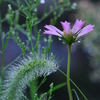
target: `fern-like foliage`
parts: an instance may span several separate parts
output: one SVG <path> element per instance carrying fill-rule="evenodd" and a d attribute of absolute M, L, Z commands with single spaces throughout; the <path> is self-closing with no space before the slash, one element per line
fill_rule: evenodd
<path fill-rule="evenodd" d="M 27 57 L 21 60 L 17 62 L 19 63 L 13 64 L 10 68 L 10 69 L 7 73 L 6 80 L 4 82 L 2 95 L 1 100 L 23 100 L 22 98 L 24 94 L 23 93 L 26 88 L 27 85 L 29 84 L 30 80 L 34 80 L 33 81 L 39 77 L 46 75 L 50 75 L 49 74 L 56 71 L 58 67 L 57 62 L 53 59 L 52 61 L 52 57 L 46 57 L 42 54 L 41 56 L 35 54 L 31 56 L 25 56 Z"/>

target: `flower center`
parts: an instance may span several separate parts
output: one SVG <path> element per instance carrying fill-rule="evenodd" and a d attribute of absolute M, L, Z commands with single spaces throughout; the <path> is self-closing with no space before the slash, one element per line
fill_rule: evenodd
<path fill-rule="evenodd" d="M 68 32 L 67 34 L 64 30 L 63 32 L 64 34 L 63 33 L 64 41 L 65 43 L 70 45 L 75 42 L 76 37 L 75 34 L 72 33 L 72 29 L 68 31 Z"/>
<path fill-rule="evenodd" d="M 63 30 L 64 36 L 64 37 L 73 36 L 72 29 L 67 31 L 69 32 L 67 33 L 66 34 L 65 30 Z"/>

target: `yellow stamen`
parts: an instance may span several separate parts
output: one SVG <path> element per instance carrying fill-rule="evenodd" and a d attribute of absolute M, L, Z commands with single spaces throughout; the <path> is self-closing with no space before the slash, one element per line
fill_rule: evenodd
<path fill-rule="evenodd" d="M 64 35 L 66 35 L 65 30 L 63 30 Z"/>
<path fill-rule="evenodd" d="M 70 34 L 72 34 L 72 28 L 70 31 Z"/>

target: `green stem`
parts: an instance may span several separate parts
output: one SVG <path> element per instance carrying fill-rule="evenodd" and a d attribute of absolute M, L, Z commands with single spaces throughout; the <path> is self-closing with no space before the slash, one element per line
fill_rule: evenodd
<path fill-rule="evenodd" d="M 0 29 L 1 37 L 1 41 L 2 53 L 1 52 L 2 58 L 2 64 L 1 71 L 0 72 L 1 76 L 0 89 L 0 96 L 1 94 L 2 88 L 1 87 L 3 80 L 3 75 L 4 63 L 4 48 L 3 50 L 4 46 L 3 37 L 2 28 L 1 15 L 0 13 Z"/>
<path fill-rule="evenodd" d="M 33 47 L 32 34 L 32 29 L 31 16 L 32 16 L 31 12 L 32 14 L 31 10 L 32 12 L 31 5 L 31 0 L 29 0 L 29 8 L 30 6 L 29 13 L 29 21 L 30 27 L 29 25 L 30 31 L 29 29 L 30 33 L 31 43 L 32 53 L 33 51 Z"/>
<path fill-rule="evenodd" d="M 32 53 L 33 51 L 33 46 L 32 35 L 32 27 L 30 27 L 30 33 L 31 43 Z"/>
<path fill-rule="evenodd" d="M 46 77 L 45 75 L 43 79 L 37 88 L 36 89 L 34 93 L 34 95 L 45 81 L 46 79 L 47 74 Z"/>
<path fill-rule="evenodd" d="M 85 100 L 89 100 L 87 98 L 77 85 L 70 79 L 70 81 L 77 89 L 84 98 Z M 62 73 L 66 78 L 67 76 L 62 70 L 58 69 L 58 71 Z"/>
<path fill-rule="evenodd" d="M 9 67 L 15 62 L 19 60 L 18 59 L 22 56 L 22 52 L 16 59 L 6 66 L 4 67 L 3 71 L 7 69 Z"/>
<path fill-rule="evenodd" d="M 36 44 L 38 40 L 37 41 L 39 33 L 37 36 L 37 25 L 35 25 L 34 28 L 35 40 L 35 46 L 36 46 L 35 49 L 38 54 L 38 44 L 37 46 Z"/>
<path fill-rule="evenodd" d="M 34 98 L 35 93 L 34 92 L 37 88 L 37 79 L 35 80 L 30 81 L 30 92 L 32 100 L 35 100 L 35 96 Z"/>
<path fill-rule="evenodd" d="M 32 3 L 31 0 L 29 0 L 29 26 L 30 30 L 29 28 L 30 34 L 31 43 L 32 53 L 34 50 L 33 45 L 32 32 L 32 22 L 30 21 L 32 21 L 31 17 L 32 15 L 32 11 L 31 7 Z M 36 90 L 37 86 L 37 79 L 35 79 L 35 80 L 30 82 L 30 88 L 31 96 L 32 100 L 35 100 L 34 95 L 34 91 Z M 32 54 L 32 56 L 33 56 L 33 55 Z"/>
<path fill-rule="evenodd" d="M 54 87 L 52 91 L 53 92 L 65 86 L 66 86 L 66 82 L 62 83 Z M 49 93 L 48 91 L 47 93 Z"/>
<path fill-rule="evenodd" d="M 71 45 L 69 45 L 68 50 L 68 56 L 67 69 L 67 86 L 68 90 L 69 100 L 73 100 L 71 91 L 70 80 L 70 64 L 71 52 Z"/>

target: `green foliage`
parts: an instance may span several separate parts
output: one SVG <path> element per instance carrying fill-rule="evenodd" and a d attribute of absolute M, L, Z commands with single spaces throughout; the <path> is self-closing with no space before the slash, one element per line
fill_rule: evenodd
<path fill-rule="evenodd" d="M 7 71 L 6 80 L 5 79 L 4 84 L 3 89 L 4 89 L 2 93 L 2 98 L 0 99 L 5 100 L 21 100 L 21 98 L 22 98 L 24 94 L 22 93 L 25 91 L 26 87 L 29 83 L 30 80 L 34 82 L 34 80 L 38 78 L 38 77 L 50 75 L 51 73 L 56 71 L 58 67 L 57 62 L 58 61 L 51 60 L 51 57 L 46 58 L 44 55 L 38 56 L 40 55 L 35 54 L 31 56 L 26 56 L 26 58 L 22 60 L 18 61 L 18 63 L 12 65 L 8 72 Z"/>
<path fill-rule="evenodd" d="M 53 14 L 53 18 L 50 19 L 50 21 L 53 25 L 56 24 L 57 20 L 66 10 L 70 10 L 71 8 L 69 0 L 63 0 L 63 2 L 56 2 L 56 0 L 52 0 L 53 4 L 54 5 L 47 6 L 49 5 L 46 6 L 44 12 L 43 10 L 43 15 L 39 19 L 37 10 L 39 5 L 41 5 L 40 0 L 0 0 L 0 3 L 5 2 L 9 2 L 8 9 L 8 10 L 4 18 L 1 18 L 1 13 L 0 16 L 0 29 L 1 47 L 0 54 L 2 57 L 2 66 L 0 72 L 1 75 L 0 80 L 0 100 L 28 100 L 27 96 L 24 94 L 26 90 L 27 86 L 29 86 L 30 90 L 32 99 L 37 100 L 47 100 L 47 96 L 49 93 L 49 100 L 50 100 L 52 96 L 52 92 L 63 86 L 65 86 L 65 84 L 54 88 L 52 83 L 50 86 L 50 88 L 49 92 L 40 94 L 40 96 L 38 96 L 37 92 L 40 87 L 45 81 L 47 75 L 49 75 L 57 70 L 58 66 L 59 67 L 57 63 L 58 63 L 55 59 L 55 58 L 52 52 L 50 57 L 48 54 L 49 53 L 51 49 L 52 38 L 50 35 L 48 39 L 43 38 L 41 39 L 41 34 L 42 32 L 40 28 L 38 31 L 38 24 L 40 23 L 51 14 Z M 4 53 L 5 49 L 8 44 L 9 39 L 13 39 L 17 44 L 21 50 L 21 54 L 14 60 L 9 64 L 7 66 L 3 66 L 5 65 L 4 57 Z M 5 22 L 7 22 L 9 26 L 9 28 L 8 32 L 3 32 L 2 28 L 2 24 Z M 42 39 L 45 44 L 45 46 L 42 50 L 43 54 L 40 55 L 40 48 L 39 48 L 41 44 L 40 43 Z M 38 77 L 42 77 L 40 76 L 44 76 L 44 78 L 41 83 L 37 87 L 37 81 Z M 25 23 L 19 24 L 20 15 L 24 17 L 25 19 Z M 27 39 L 23 42 L 20 37 L 20 34 L 23 34 Z M 26 52 L 30 52 L 30 56 L 28 55 L 25 56 L 25 54 Z M 13 9 L 13 5 L 16 7 L 14 11 Z M 35 45 L 33 45 L 33 40 L 35 43 Z M 29 46 L 31 43 L 31 48 L 29 48 Z M 4 77 L 4 73 L 8 73 L 5 75 Z M 22 58 L 19 60 L 17 59 Z M 23 58 L 20 57 L 22 57 L 23 55 Z M 33 90 L 36 89 L 35 91 Z M 34 35 L 33 33 L 34 31 Z M 35 83 L 36 81 L 36 85 Z"/>
<path fill-rule="evenodd" d="M 44 42 L 46 46 L 44 47 L 42 47 L 42 52 L 47 55 L 50 51 L 51 48 L 50 47 L 53 40 L 52 41 L 52 36 L 50 34 L 48 39 L 44 38 Z"/>
<path fill-rule="evenodd" d="M 50 86 L 49 95 L 49 99 L 48 100 L 52 99 L 51 98 L 51 97 L 53 90 L 53 83 L 51 83 Z"/>
<path fill-rule="evenodd" d="M 73 89 L 71 90 L 75 93 L 77 100 L 80 100 L 78 95 L 75 89 Z"/>
<path fill-rule="evenodd" d="M 70 79 L 70 81 L 77 89 L 83 97 L 85 100 L 89 100 L 87 98 L 77 85 Z M 66 78 L 67 76 L 64 72 L 59 69 L 57 70 L 60 71 Z M 76 96 L 77 96 L 77 98 L 78 100 L 78 95 L 76 93 L 76 91 L 74 91 Z M 64 83 L 64 85 L 65 85 L 65 84 Z"/>

